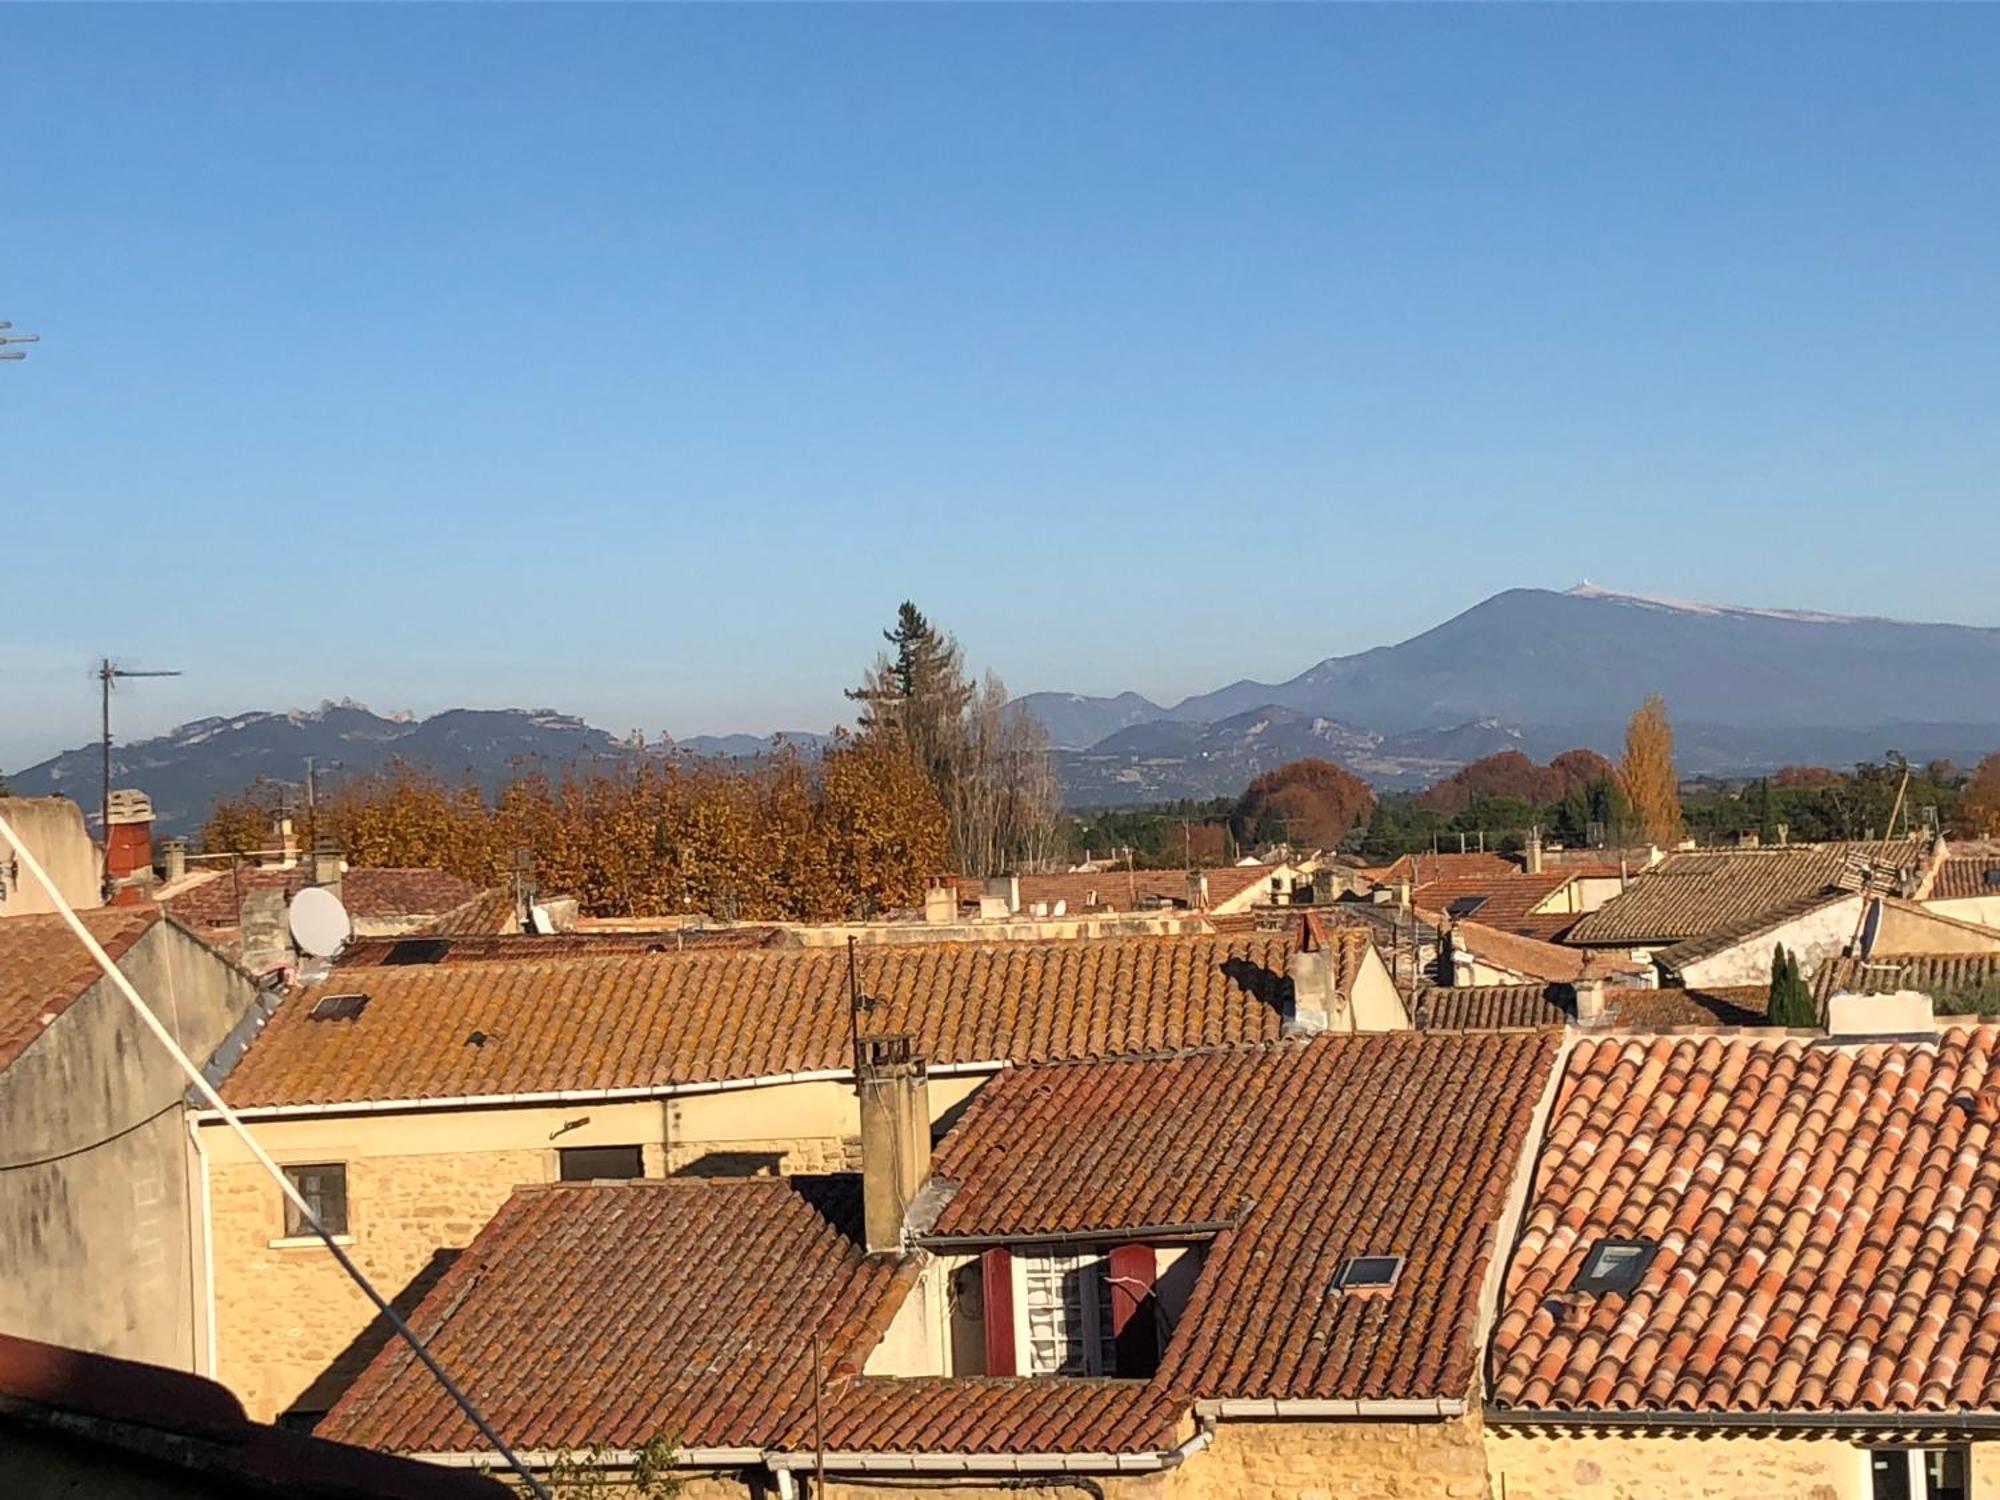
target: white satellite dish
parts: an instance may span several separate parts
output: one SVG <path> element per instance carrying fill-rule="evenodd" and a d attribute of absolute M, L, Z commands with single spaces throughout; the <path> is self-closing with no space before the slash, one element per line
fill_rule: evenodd
<path fill-rule="evenodd" d="M 531 904 L 529 910 L 529 929 L 532 933 L 542 935 L 553 935 L 556 930 L 552 917 L 545 907 Z"/>
<path fill-rule="evenodd" d="M 312 957 L 329 958 L 336 954 L 352 934 L 351 920 L 341 901 L 328 889 L 321 887 L 305 887 L 292 898 L 288 912 L 288 924 L 293 940 L 301 952 Z"/>

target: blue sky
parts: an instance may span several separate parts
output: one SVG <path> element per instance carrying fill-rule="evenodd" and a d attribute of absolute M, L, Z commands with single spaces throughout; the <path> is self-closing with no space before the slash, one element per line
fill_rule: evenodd
<path fill-rule="evenodd" d="M 0 766 L 19 766 L 92 733 L 95 656 L 188 671 L 124 695 L 125 729 L 350 694 L 380 709 L 506 704 L 572 710 L 621 733 L 827 726 L 899 599 L 912 595 L 1014 689 L 1139 690 L 1165 700 L 1412 634 L 1503 586 L 1598 583 L 1687 597 L 1998 624 L 2000 16 L 1993 8 L 85 8 L 0 10 L 0 315 L 44 338 L 27 362 L 0 366 Z"/>

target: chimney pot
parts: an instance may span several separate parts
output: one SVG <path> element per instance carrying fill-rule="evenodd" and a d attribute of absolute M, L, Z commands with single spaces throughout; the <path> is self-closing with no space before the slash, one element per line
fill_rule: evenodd
<path fill-rule="evenodd" d="M 1543 871 L 1543 846 L 1540 826 L 1530 827 L 1527 837 L 1524 855 L 1525 873 L 1532 875 L 1540 875 Z"/>
<path fill-rule="evenodd" d="M 187 847 L 185 840 L 176 838 L 167 840 L 164 846 L 163 856 L 166 881 L 171 882 L 183 879 L 186 873 Z"/>
<path fill-rule="evenodd" d="M 1579 978 L 1573 985 L 1577 1023 L 1582 1027 L 1600 1026 L 1608 1019 L 1606 985 L 1601 977 L 1585 976 Z"/>
<path fill-rule="evenodd" d="M 1192 910 L 1206 910 L 1209 905 L 1209 894 L 1207 876 L 1204 871 L 1190 870 L 1187 875 L 1187 905 Z"/>
<path fill-rule="evenodd" d="M 329 889 L 338 897 L 345 863 L 339 848 L 323 847 L 315 850 L 313 858 L 313 884 Z"/>
<path fill-rule="evenodd" d="M 120 905 L 137 904 L 147 898 L 154 878 L 151 838 L 153 811 L 146 793 L 131 788 L 111 791 L 106 809 L 104 875 L 111 902 Z"/>
<path fill-rule="evenodd" d="M 955 886 L 947 883 L 932 883 L 925 892 L 924 917 L 926 923 L 933 925 L 943 925 L 953 922 L 957 917 L 958 899 Z"/>

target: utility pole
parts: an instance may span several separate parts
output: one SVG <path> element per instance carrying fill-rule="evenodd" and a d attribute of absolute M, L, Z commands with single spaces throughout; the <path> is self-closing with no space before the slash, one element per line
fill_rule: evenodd
<path fill-rule="evenodd" d="M 118 679 L 144 677 L 166 677 L 182 675 L 178 670 L 135 670 L 118 667 L 104 657 L 96 671 L 101 687 L 102 767 L 100 832 L 109 847 L 109 801 L 111 786 L 112 737 L 110 707 L 112 687 Z"/>

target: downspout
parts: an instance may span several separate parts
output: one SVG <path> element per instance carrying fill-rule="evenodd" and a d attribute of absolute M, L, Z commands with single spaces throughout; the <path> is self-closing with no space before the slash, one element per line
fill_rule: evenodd
<path fill-rule="evenodd" d="M 198 1184 L 200 1259 L 200 1285 L 198 1291 L 202 1329 L 202 1360 L 197 1373 L 216 1380 L 219 1362 L 213 1242 L 213 1223 L 210 1160 L 202 1139 L 200 1121 L 190 1112 L 184 1116 L 197 1162 Z"/>

